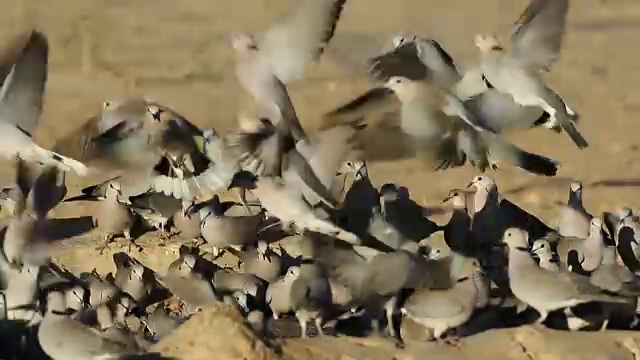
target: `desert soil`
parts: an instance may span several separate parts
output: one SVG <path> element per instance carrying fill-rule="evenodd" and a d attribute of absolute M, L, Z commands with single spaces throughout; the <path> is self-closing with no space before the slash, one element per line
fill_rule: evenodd
<path fill-rule="evenodd" d="M 104 100 L 143 94 L 177 110 L 197 124 L 224 131 L 232 128 L 245 100 L 231 70 L 232 56 L 226 39 L 233 30 L 260 30 L 287 9 L 288 0 L 209 1 L 205 0 L 119 0 L 6 0 L 0 15 L 0 42 L 31 26 L 46 31 L 51 47 L 45 113 L 35 136 L 42 145 L 49 145 L 97 111 Z M 556 178 L 535 177 L 506 166 L 494 174 L 502 193 L 520 206 L 550 222 L 560 202 L 565 201 L 568 182 L 575 178 L 584 182 L 586 207 L 595 214 L 625 205 L 639 207 L 640 158 L 636 119 L 640 111 L 640 100 L 634 95 L 640 79 L 637 57 L 640 53 L 640 2 L 633 0 L 582 0 L 573 2 L 562 57 L 548 77 L 550 82 L 582 116 L 579 127 L 591 144 L 589 148 L 580 152 L 566 136 L 539 129 L 509 134 L 509 138 L 520 146 L 559 160 L 563 164 Z M 283 342 L 285 357 L 315 359 L 467 359 L 575 359 L 633 359 L 639 353 L 634 338 L 640 338 L 632 332 L 566 333 L 526 328 L 488 331 L 463 340 L 461 349 L 412 341 L 403 351 L 382 340 L 353 338 L 294 339 Z M 349 0 L 337 31 L 336 46 L 340 49 L 351 48 L 365 54 L 396 32 L 410 31 L 437 39 L 463 64 L 471 64 L 478 59 L 472 36 L 478 32 L 506 35 L 510 24 L 526 4 L 526 0 L 394 0 Z M 358 71 L 342 68 L 328 60 L 313 68 L 306 79 L 290 85 L 290 92 L 304 126 L 313 129 L 320 114 L 366 89 L 367 81 Z M 55 258 L 72 271 L 111 270 L 111 251 L 100 256 L 93 249 L 100 235 L 94 231 L 77 235 L 75 229 L 88 225 L 93 205 L 85 203 L 63 204 L 52 213 L 58 220 L 54 230 L 56 238 L 78 235 L 56 243 Z M 476 172 L 470 166 L 435 174 L 422 170 L 414 160 L 371 164 L 370 175 L 377 185 L 392 181 L 406 186 L 420 204 L 436 207 L 451 188 L 463 186 Z M 146 251 L 134 255 L 154 269 L 164 269 L 175 256 L 175 246 L 157 246 L 156 234 L 150 233 L 138 240 Z M 185 329 L 172 337 L 173 344 L 188 344 L 188 352 L 171 353 L 184 359 L 209 358 L 214 350 L 203 344 L 204 340 Z M 241 344 L 219 358 L 269 358 L 268 353 L 245 335 L 236 337 Z M 71 195 L 96 180 L 68 177 Z M 226 326 L 225 319 L 203 322 L 211 325 L 210 338 L 232 335 L 235 331 L 217 332 L 214 326 Z M 10 182 L 12 170 L 8 164 L 0 173 Z M 229 344 L 231 338 L 214 344 Z"/>

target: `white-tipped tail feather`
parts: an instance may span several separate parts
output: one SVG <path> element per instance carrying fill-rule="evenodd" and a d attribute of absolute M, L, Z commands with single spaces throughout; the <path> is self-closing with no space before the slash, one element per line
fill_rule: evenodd
<path fill-rule="evenodd" d="M 31 144 L 31 145 L 20 150 L 17 155 L 22 159 L 26 161 L 33 161 L 38 162 L 44 165 L 48 165 L 55 166 L 64 171 L 73 171 L 81 176 L 85 176 L 89 170 L 87 168 L 83 163 L 48 150 L 40 147 L 36 144 Z"/>

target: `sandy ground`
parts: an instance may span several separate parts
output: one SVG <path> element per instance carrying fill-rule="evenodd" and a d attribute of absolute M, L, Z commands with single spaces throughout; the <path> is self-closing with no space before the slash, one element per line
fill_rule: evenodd
<path fill-rule="evenodd" d="M 51 43 L 50 70 L 44 118 L 37 132 L 37 140 L 46 146 L 82 122 L 98 108 L 104 100 L 141 94 L 169 105 L 199 125 L 225 130 L 232 127 L 244 96 L 233 77 L 229 47 L 225 39 L 234 30 L 259 30 L 288 8 L 285 0 L 203 1 L 138 0 L 134 1 L 100 0 L 8 0 L 0 14 L 0 41 L 32 25 L 47 32 Z M 549 76 L 549 81 L 582 116 L 580 127 L 592 146 L 579 152 L 565 135 L 536 130 L 509 134 L 513 141 L 524 148 L 553 157 L 563 163 L 557 177 L 550 179 L 531 176 L 516 169 L 505 168 L 494 174 L 503 195 L 546 220 L 552 220 L 558 201 L 565 201 L 567 184 L 572 178 L 584 181 L 586 206 L 595 213 L 625 205 L 636 207 L 640 180 L 639 143 L 635 118 L 640 112 L 640 101 L 633 94 L 640 81 L 637 58 L 640 48 L 637 39 L 640 28 L 640 2 L 633 0 L 580 0 L 572 3 L 563 55 Z M 525 5 L 525 0 L 457 0 L 350 0 L 337 30 L 336 47 L 371 50 L 395 32 L 411 31 L 438 39 L 463 64 L 471 64 L 478 58 L 472 37 L 477 31 L 505 35 L 510 23 Z M 426 352 L 438 359 L 460 358 L 569 359 L 585 353 L 591 358 L 632 359 L 633 355 L 623 344 L 631 333 L 588 334 L 540 333 L 528 328 L 487 332 L 465 340 L 462 349 L 443 349 L 436 345 L 411 342 L 403 352 L 380 340 L 343 338 L 333 339 L 287 340 L 284 353 L 294 358 L 341 359 L 420 359 Z M 358 72 L 342 69 L 327 60 L 310 71 L 308 79 L 290 85 L 290 92 L 304 126 L 313 129 L 320 114 L 365 89 L 368 84 Z M 414 161 L 372 164 L 370 171 L 374 183 L 396 182 L 409 188 L 414 199 L 425 205 L 437 205 L 451 188 L 463 186 L 475 173 L 470 167 L 439 173 L 423 172 Z M 112 266 L 110 253 L 100 256 L 93 250 L 99 234 L 91 232 L 56 243 L 56 257 L 71 270 L 108 270 Z M 63 204 L 53 212 L 60 220 L 55 224 L 57 237 L 76 235 L 67 225 L 74 223 L 76 228 L 86 227 L 92 204 Z M 146 252 L 135 255 L 151 267 L 163 269 L 175 255 L 175 246 L 157 247 L 154 233 L 140 239 Z M 69 177 L 70 193 L 92 180 Z M 228 358 L 254 358 L 243 350 Z M 4 167 L 0 173 L 10 180 L 11 167 Z M 553 345 L 543 350 L 542 341 Z"/>

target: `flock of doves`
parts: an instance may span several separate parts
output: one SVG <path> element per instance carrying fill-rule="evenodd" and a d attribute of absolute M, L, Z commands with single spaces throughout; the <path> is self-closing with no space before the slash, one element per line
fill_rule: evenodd
<path fill-rule="evenodd" d="M 3 349 L 18 357 L 44 354 L 53 359 L 107 359 L 142 353 L 204 307 L 219 303 L 231 303 L 246 317 L 248 324 L 267 340 L 278 336 L 275 319 L 292 314 L 299 323 L 303 338 L 311 321 L 320 336 L 327 331 L 387 336 L 399 346 L 405 346 L 397 324 L 407 317 L 424 328 L 429 339 L 452 345 L 478 319 L 492 318 L 491 327 L 510 325 L 533 308 L 537 326 L 549 325 L 554 318 L 564 318 L 568 329 L 634 328 L 639 321 L 640 274 L 639 219 L 627 208 L 595 218 L 582 205 L 582 184 L 572 182 L 568 201 L 551 227 L 503 197 L 486 170 L 508 164 L 537 175 L 555 176 L 558 162 L 520 149 L 500 136 L 503 131 L 541 126 L 567 134 L 579 149 L 589 146 L 576 127 L 579 116 L 541 79 L 558 57 L 565 29 L 568 0 L 532 0 L 513 26 L 509 50 L 505 50 L 494 36 L 475 36 L 481 63 L 464 71 L 435 40 L 405 34 L 389 40 L 389 49 L 365 60 L 372 85 L 371 91 L 323 115 L 321 127 L 312 133 L 302 127 L 285 85 L 302 77 L 308 65 L 330 55 L 329 44 L 347 0 L 299 0 L 289 14 L 259 35 L 235 34 L 230 41 L 236 55 L 236 77 L 256 103 L 256 114 L 239 119 L 236 131 L 223 135 L 212 129 L 201 130 L 169 107 L 141 98 L 105 102 L 98 113 L 47 150 L 37 145 L 31 136 L 41 115 L 47 74 L 48 42 L 45 34 L 35 31 L 16 37 L 0 58 L 3 83 L 0 93 L 0 153 L 16 164 L 15 184 L 3 190 L 0 202 L 7 215 L 0 255 L 2 326 Z M 114 253 L 115 274 L 71 273 L 52 262 L 46 214 L 61 201 L 100 200 L 92 222 L 105 235 L 100 254 L 118 235 L 127 239 L 130 251 Z M 406 189 L 389 183 L 375 189 L 369 178 L 365 161 L 381 160 L 392 151 L 400 158 L 416 157 L 426 171 L 462 166 L 467 162 L 481 171 L 464 190 L 452 190 L 445 200 L 454 208 L 448 224 L 439 225 L 426 218 L 430 213 L 411 200 Z M 168 270 L 151 269 L 129 255 L 135 242 L 130 232 L 139 221 L 158 231 L 162 240 L 178 235 L 186 241 Z M 109 180 L 83 189 L 82 195 L 66 198 L 66 173 L 99 175 Z M 429 246 L 429 237 L 441 231 L 449 250 Z M 375 136 L 391 139 L 395 149 L 380 149 Z M 222 266 L 217 260 L 230 257 L 238 262 Z M 230 193 L 238 201 L 222 201 Z"/>

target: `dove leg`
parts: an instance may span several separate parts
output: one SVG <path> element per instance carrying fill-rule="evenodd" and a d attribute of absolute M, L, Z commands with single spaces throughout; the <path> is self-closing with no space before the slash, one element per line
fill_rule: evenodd
<path fill-rule="evenodd" d="M 140 245 L 135 243 L 135 242 L 132 238 L 130 233 L 130 229 L 128 229 L 124 231 L 123 234 L 125 238 L 128 242 L 128 253 L 131 253 L 131 249 L 133 245 L 134 246 L 139 250 L 137 251 L 141 252 L 143 251 L 143 247 Z"/>
<path fill-rule="evenodd" d="M 95 249 L 100 251 L 100 255 L 102 255 L 107 248 L 109 244 L 113 239 L 116 236 L 113 234 L 108 234 L 103 237 L 103 241 L 102 245 L 99 246 Z"/>
<path fill-rule="evenodd" d="M 397 298 L 394 296 L 386 302 L 385 306 L 385 310 L 387 322 L 387 330 L 390 337 L 396 338 L 397 336 L 395 329 L 395 324 L 393 320 L 396 312 Z"/>
<path fill-rule="evenodd" d="M 246 189 L 242 187 L 238 187 L 238 195 L 240 202 L 247 212 L 248 215 L 253 215 L 246 199 Z"/>
<path fill-rule="evenodd" d="M 535 310 L 538 311 L 540 315 L 538 319 L 536 320 L 535 324 L 538 325 L 542 325 L 548 316 L 548 312 L 537 309 Z"/>
<path fill-rule="evenodd" d="M 297 312 L 296 315 L 298 317 L 298 321 L 300 325 L 301 332 L 301 336 L 302 338 L 306 338 L 307 336 L 308 320 L 306 317 L 302 316 L 300 316 Z"/>
<path fill-rule="evenodd" d="M 322 324 L 323 326 L 323 321 L 322 317 L 319 317 L 319 316 L 315 318 L 314 321 L 318 336 L 323 336 L 325 335 L 323 329 Z"/>

